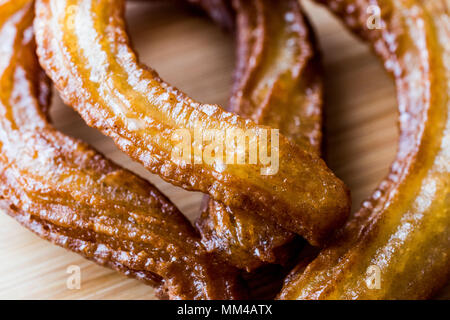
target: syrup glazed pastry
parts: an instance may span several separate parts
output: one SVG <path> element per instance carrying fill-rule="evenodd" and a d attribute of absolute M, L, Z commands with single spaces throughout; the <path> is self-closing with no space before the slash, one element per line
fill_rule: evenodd
<path fill-rule="evenodd" d="M 2 115 L 0 123 L 0 205 L 10 216 L 41 237 L 84 256 L 91 260 L 147 282 L 157 287 L 160 296 L 175 299 L 233 299 L 245 297 L 239 284 L 236 270 L 220 263 L 203 248 L 193 227 L 171 203 L 149 183 L 112 163 L 84 143 L 66 136 L 55 130 L 47 121 L 46 113 L 49 103 L 49 84 L 36 58 L 32 23 L 34 15 L 33 0 L 11 0 L 0 3 L 0 41 L 2 45 L 0 83 L 0 108 Z"/>
<path fill-rule="evenodd" d="M 171 203 L 147 182 L 111 163 L 86 145 L 54 130 L 47 122 L 49 91 L 47 80 L 37 64 L 32 28 L 33 4 L 31 0 L 11 0 L 0 3 L 0 40 L 2 44 L 0 78 L 0 105 L 3 115 L 0 125 L 0 205 L 14 218 L 40 236 L 97 262 L 156 285 L 161 296 L 177 299 L 224 299 L 241 298 L 242 290 L 237 279 L 237 270 L 221 263 L 204 249 L 194 229 Z M 450 123 L 449 119 L 450 65 L 450 4 L 448 0 L 319 0 L 334 11 L 356 33 L 371 43 L 394 77 L 398 92 L 401 134 L 398 155 L 386 180 L 313 262 L 300 264 L 287 279 L 279 299 L 406 299 L 430 297 L 446 283 L 450 275 L 450 185 Z M 206 127 L 259 128 L 254 122 L 226 113 L 217 107 L 198 104 L 159 79 L 155 73 L 141 69 L 128 45 L 122 18 L 123 2 L 100 0 L 39 0 L 37 22 L 41 59 L 66 99 L 92 124 L 116 139 L 118 144 L 171 181 L 190 189 L 204 190 L 208 182 L 213 182 L 212 198 L 230 212 L 260 209 L 264 218 L 282 211 L 277 217 L 283 228 L 300 233 L 313 243 L 322 243 L 344 214 L 332 215 L 334 222 L 326 225 L 317 220 L 330 214 L 331 207 L 344 210 L 349 205 L 346 190 L 315 155 L 314 140 L 307 130 L 287 126 L 281 129 L 295 139 L 297 146 L 280 136 L 281 157 L 288 155 L 289 160 L 281 166 L 280 176 L 288 175 L 313 181 L 307 188 L 282 191 L 278 178 L 258 178 L 260 166 L 246 167 L 241 171 L 232 166 L 224 173 L 214 175 L 209 166 L 172 168 L 167 163 L 168 135 L 177 128 L 195 128 L 185 124 L 191 120 Z M 238 79 L 232 101 L 232 110 L 261 123 L 286 123 L 282 118 L 285 111 L 271 114 L 272 101 L 282 98 L 275 92 L 282 89 L 265 90 L 263 86 L 281 84 L 284 91 L 297 84 L 291 79 L 285 82 L 265 73 L 267 67 L 244 66 L 242 61 L 258 59 L 258 41 L 265 38 L 247 34 L 238 27 L 242 53 L 237 71 Z M 244 7 L 264 8 L 262 0 L 249 3 L 236 0 L 233 7 L 239 8 L 238 23 L 251 23 L 257 29 L 262 15 L 243 11 Z M 367 6 L 377 4 L 382 10 L 381 28 L 368 29 Z M 369 289 L 367 278 L 370 268 L 379 274 L 379 288 Z M 310 207 L 323 191 L 322 197 L 343 196 L 330 200 L 324 199 L 314 211 Z M 311 191 L 314 199 L 301 199 L 289 207 L 286 203 Z M 270 61 L 277 62 L 278 48 L 271 48 Z M 177 114 L 172 107 L 174 100 L 180 103 Z M 282 66 L 269 64 L 271 68 L 281 72 Z M 287 228 L 298 222 L 293 217 L 301 220 L 298 228 Z M 191 181 L 184 180 L 190 173 L 195 178 Z M 326 181 L 325 190 L 316 185 Z M 272 187 L 272 191 L 264 189 L 265 183 Z M 161 140 L 151 140 L 152 133 Z M 255 200 L 249 196 L 258 191 Z M 140 129 L 141 119 L 146 126 Z M 167 164 L 158 170 L 158 164 Z"/>
<path fill-rule="evenodd" d="M 178 90 L 163 82 L 154 71 L 139 65 L 135 54 L 130 47 L 123 17 L 124 2 L 115 0 L 81 0 L 77 1 L 37 0 L 35 26 L 40 62 L 57 87 L 65 102 L 75 108 L 88 124 L 99 129 L 114 140 L 119 147 L 152 172 L 158 174 L 166 180 L 185 189 L 201 191 L 209 194 L 211 198 L 233 208 L 256 212 L 263 217 L 273 221 L 288 230 L 302 236 L 314 245 L 323 244 L 330 235 L 346 221 L 350 207 L 349 191 L 316 154 L 304 150 L 280 134 L 277 150 L 279 155 L 279 171 L 273 175 L 262 175 L 266 165 L 224 165 L 193 164 L 174 160 L 171 154 L 177 143 L 172 140 L 180 128 L 187 131 L 191 137 L 195 137 L 195 132 L 217 130 L 267 132 L 267 128 L 223 110 L 217 106 L 197 103 Z M 251 153 L 247 144 L 245 154 Z"/>
<path fill-rule="evenodd" d="M 283 299 L 410 299 L 429 298 L 448 281 L 450 274 L 450 60 L 450 0 L 404 0 L 352 1 L 320 0 L 329 8 L 337 14 L 350 29 L 372 44 L 373 48 L 383 61 L 386 68 L 395 78 L 399 105 L 401 131 L 398 155 L 389 175 L 374 194 L 350 220 L 329 247 L 323 250 L 315 260 L 305 268 L 300 265 L 286 280 L 285 285 L 279 297 Z M 381 9 L 381 29 L 367 29 L 368 14 L 366 10 L 369 5 L 378 5 Z M 366 282 L 369 267 L 375 276 L 379 275 L 379 287 L 370 289 Z M 371 285 L 378 285 L 373 277 Z"/>
<path fill-rule="evenodd" d="M 235 83 L 230 105 L 230 111 L 261 124 L 272 126 L 304 148 L 320 154 L 322 115 L 322 98 L 323 92 L 319 54 L 314 42 L 312 29 L 302 12 L 297 0 L 280 1 L 266 0 L 236 0 L 233 4 L 237 17 L 237 69 L 235 73 Z M 268 220 L 263 219 L 253 212 L 230 208 L 216 201 L 210 199 L 196 224 L 202 235 L 202 241 L 209 251 L 217 252 L 234 266 L 251 271 L 265 263 L 284 263 L 292 257 L 294 249 L 298 249 L 298 240 L 295 234 L 284 229 Z"/>

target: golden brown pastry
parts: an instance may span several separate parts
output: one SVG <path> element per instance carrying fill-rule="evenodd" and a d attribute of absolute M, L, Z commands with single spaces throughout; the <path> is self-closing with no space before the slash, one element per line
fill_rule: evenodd
<path fill-rule="evenodd" d="M 251 130 L 261 139 L 268 128 L 224 111 L 219 106 L 197 103 L 183 93 L 162 81 L 154 71 L 140 65 L 134 52 L 130 47 L 123 20 L 123 1 L 109 0 L 81 0 L 73 1 L 39 0 L 36 7 L 37 15 L 35 24 L 40 62 L 55 84 L 66 103 L 75 108 L 89 125 L 94 126 L 113 139 L 120 148 L 151 171 L 168 181 L 189 190 L 195 190 L 207 193 L 214 199 L 230 207 L 254 212 L 302 236 L 314 245 L 323 244 L 329 235 L 346 220 L 350 205 L 348 190 L 340 180 L 336 178 L 317 155 L 304 150 L 283 136 L 274 134 L 268 142 L 274 142 L 272 155 L 279 154 L 276 174 L 267 174 L 266 165 L 261 163 L 249 165 L 199 162 L 194 164 L 200 158 L 188 154 L 188 160 L 174 159 L 172 152 L 179 144 L 172 139 L 182 130 L 191 138 L 210 130 L 228 131 Z M 191 152 L 201 149 L 197 140 Z M 252 154 L 247 144 L 242 154 Z"/>
<path fill-rule="evenodd" d="M 20 223 L 41 237 L 80 254 L 87 258 L 131 276 L 141 279 L 157 287 L 161 296 L 173 299 L 232 299 L 245 297 L 240 286 L 234 269 L 219 263 L 215 257 L 205 251 L 194 229 L 173 204 L 149 183 L 112 163 L 84 143 L 66 136 L 57 131 L 47 122 L 46 113 L 49 103 L 49 84 L 37 61 L 32 24 L 34 15 L 33 0 L 11 0 L 0 3 L 0 41 L 1 45 L 0 62 L 0 110 L 2 114 L 0 126 L 0 207 Z"/>
<path fill-rule="evenodd" d="M 281 133 L 304 148 L 320 154 L 322 112 L 322 86 L 319 54 L 314 44 L 313 31 L 302 12 L 297 0 L 280 1 L 268 0 L 235 0 L 234 7 L 237 17 L 237 67 L 230 111 L 261 124 L 279 128 Z M 291 243 L 296 239 L 296 235 L 271 222 L 258 216 L 255 212 L 229 208 L 219 202 L 211 200 L 207 204 L 196 224 L 202 235 L 202 241 L 208 250 L 217 252 L 225 259 L 237 267 L 251 271 L 265 263 L 285 263 L 292 255 L 293 249 L 298 249 L 298 244 Z"/>
<path fill-rule="evenodd" d="M 450 2 L 446 0 L 400 0 L 354 1 L 320 0 L 338 15 L 352 30 L 371 43 L 375 51 L 382 59 L 387 70 L 393 75 L 397 89 L 400 116 L 399 120 L 401 132 L 398 155 L 389 175 L 381 184 L 370 199 L 363 203 L 362 207 L 349 221 L 333 242 L 309 265 L 298 267 L 286 280 L 285 285 L 279 297 L 283 299 L 415 299 L 428 298 L 448 282 L 450 274 L 450 60 Z M 369 5 L 378 5 L 381 10 L 381 18 L 378 25 L 373 20 L 373 11 L 366 10 Z"/>

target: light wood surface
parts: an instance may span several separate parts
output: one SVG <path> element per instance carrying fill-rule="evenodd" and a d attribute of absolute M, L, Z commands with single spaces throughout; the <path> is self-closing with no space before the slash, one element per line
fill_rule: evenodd
<path fill-rule="evenodd" d="M 354 211 L 386 174 L 395 154 L 397 144 L 396 105 L 395 93 L 392 81 L 367 46 L 357 41 L 323 9 L 306 2 L 305 6 L 317 30 L 324 55 L 326 86 L 326 149 L 328 165 L 351 187 Z M 182 89 L 195 98 L 205 102 L 227 105 L 234 64 L 234 48 L 232 36 L 223 32 L 206 18 L 182 6 L 170 4 L 140 4 L 128 4 L 129 29 L 135 46 L 143 61 L 156 69 L 164 79 Z M 2 212 L 0 216 L 0 299 L 154 299 L 152 288 L 83 259 L 77 255 L 55 246 L 35 236 Z M 87 141 L 111 159 L 147 178 L 174 201 L 181 210 L 192 219 L 196 217 L 199 211 L 201 195 L 187 192 L 169 185 L 153 175 L 149 174 L 117 149 L 110 140 L 84 124 L 75 112 L 62 104 L 55 95 L 52 116 L 56 127 L 66 133 Z M 81 268 L 81 288 L 77 290 L 67 290 L 66 282 L 69 276 L 66 269 L 73 264 Z"/>

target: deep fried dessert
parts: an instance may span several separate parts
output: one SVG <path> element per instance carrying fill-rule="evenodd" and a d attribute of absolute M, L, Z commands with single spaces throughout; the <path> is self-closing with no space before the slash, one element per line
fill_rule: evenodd
<path fill-rule="evenodd" d="M 112 163 L 84 143 L 66 136 L 55 130 L 47 121 L 46 113 L 49 103 L 49 84 L 44 72 L 40 69 L 36 55 L 32 22 L 34 15 L 33 0 L 11 0 L 0 3 L 0 42 L 2 46 L 0 56 L 0 108 L 2 115 L 0 126 L 0 207 L 20 223 L 41 237 L 77 253 L 91 260 L 147 282 L 157 287 L 161 296 L 173 299 L 230 299 L 243 297 L 234 269 L 220 263 L 203 248 L 195 231 L 174 205 L 155 188 L 146 181 Z"/>
<path fill-rule="evenodd" d="M 213 199 L 233 208 L 253 211 L 285 228 L 302 236 L 314 245 L 323 244 L 332 232 L 346 221 L 350 206 L 348 190 L 317 155 L 304 150 L 275 131 L 223 110 L 218 106 L 198 103 L 160 79 L 156 72 L 139 64 L 136 55 L 130 47 L 123 17 L 124 2 L 114 0 L 72 0 L 63 2 L 55 0 L 39 0 L 36 5 L 37 15 L 35 24 L 40 62 L 57 87 L 65 102 L 75 108 L 89 125 L 97 128 L 114 140 L 119 148 L 141 163 L 152 172 L 158 174 L 167 181 L 186 189 L 208 193 Z M 195 136 L 218 131 L 219 133 L 232 132 L 249 132 L 260 141 L 267 141 L 277 167 L 275 171 L 269 170 L 263 160 L 253 164 L 225 163 L 220 159 L 209 164 L 202 160 L 202 151 L 207 148 L 197 140 Z M 178 149 L 178 141 L 173 140 L 181 131 L 188 136 L 189 143 L 194 136 L 194 142 L 185 159 L 174 158 L 172 152 Z M 232 147 L 231 155 L 247 159 L 255 153 L 248 142 L 243 149 Z M 259 149 L 261 154 L 265 148 L 264 142 Z M 221 154 L 214 148 L 213 153 Z"/>
<path fill-rule="evenodd" d="M 301 266 L 289 276 L 279 297 L 283 299 L 417 299 L 428 298 L 448 282 L 450 275 L 450 48 L 450 4 L 448 0 L 400 0 L 354 1 L 320 0 L 346 23 L 350 29 L 372 44 L 375 51 L 382 59 L 385 67 L 393 76 L 396 84 L 400 114 L 399 121 L 401 130 L 398 155 L 389 175 L 381 184 L 374 194 L 350 220 L 329 247 L 323 250 L 315 260 L 305 268 Z M 366 9 L 371 5 L 378 5 L 381 10 L 381 17 L 375 17 Z M 378 26 L 374 23 L 373 18 L 379 18 Z"/>
<path fill-rule="evenodd" d="M 235 73 L 235 83 L 231 100 L 230 111 L 261 124 L 279 128 L 281 133 L 304 148 L 320 154 L 322 111 L 322 86 L 319 56 L 313 38 L 313 31 L 302 12 L 297 0 L 280 1 L 266 0 L 235 0 L 234 7 L 237 17 L 237 69 Z M 259 217 L 255 212 L 229 208 L 216 201 L 210 200 L 207 204 L 196 224 L 202 235 L 202 241 L 208 250 L 217 252 L 234 266 L 250 271 L 266 263 L 285 263 L 292 255 L 293 249 L 298 249 L 298 245 L 292 244 L 297 235 L 288 231 L 266 219 Z"/>

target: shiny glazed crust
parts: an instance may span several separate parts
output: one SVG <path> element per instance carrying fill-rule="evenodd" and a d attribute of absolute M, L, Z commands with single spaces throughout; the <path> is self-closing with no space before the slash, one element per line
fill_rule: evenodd
<path fill-rule="evenodd" d="M 313 40 L 313 31 L 301 10 L 297 0 L 280 1 L 266 0 L 235 0 L 234 7 L 237 18 L 237 69 L 235 73 L 235 83 L 231 100 L 230 111 L 261 124 L 279 128 L 281 133 L 302 147 L 320 154 L 322 114 L 322 84 L 319 54 Z M 202 235 L 202 241 L 208 250 L 217 252 L 234 266 L 251 271 L 265 263 L 285 263 L 292 255 L 294 249 L 298 249 L 298 245 L 291 245 L 294 239 L 299 242 L 294 233 L 290 232 L 250 211 L 229 208 L 219 202 L 210 200 L 196 224 Z"/>
<path fill-rule="evenodd" d="M 371 44 L 384 63 L 386 69 L 393 75 L 397 89 L 400 116 L 399 121 L 401 130 L 398 155 L 389 175 L 381 184 L 370 199 L 363 203 L 362 207 L 349 221 L 333 242 L 307 267 L 300 266 L 287 278 L 279 299 L 416 299 L 429 298 L 446 283 L 450 275 L 450 98 L 450 2 L 446 0 L 374 0 L 343 1 L 329 0 L 320 0 L 342 20 L 351 29 Z M 370 15 L 367 11 L 368 5 L 378 5 L 381 9 L 381 29 L 368 29 L 367 24 Z M 379 289 L 367 285 L 368 271 L 371 266 L 371 275 L 379 273 Z"/>
<path fill-rule="evenodd" d="M 48 123 L 46 114 L 49 103 L 49 82 L 38 65 L 32 25 L 34 15 L 33 0 L 12 0 L 0 3 L 0 42 L 2 46 L 2 66 L 0 76 L 0 109 L 2 113 L 0 124 L 0 207 L 24 226 L 43 238 L 82 255 L 91 260 L 147 282 L 157 287 L 160 296 L 173 299 L 231 299 L 244 297 L 238 281 L 236 270 L 218 262 L 216 258 L 204 250 L 194 229 L 173 204 L 146 181 L 112 163 L 84 143 L 66 136 L 57 131 Z"/>
<path fill-rule="evenodd" d="M 41 0 L 37 2 L 36 35 L 40 62 L 53 81 L 66 103 L 75 108 L 89 125 L 94 126 L 113 139 L 120 148 L 152 172 L 158 174 L 166 180 L 185 189 L 201 191 L 209 194 L 211 198 L 228 206 L 254 212 L 302 236 L 314 245 L 323 244 L 333 231 L 343 224 L 347 217 L 350 206 L 348 190 L 342 182 L 336 178 L 317 155 L 304 150 L 283 136 L 279 135 L 279 172 L 274 175 L 261 175 L 262 165 L 228 165 L 220 168 L 205 164 L 189 164 L 172 161 L 171 152 L 175 146 L 172 138 L 177 129 L 187 129 L 193 138 L 195 130 L 216 129 L 263 130 L 267 128 L 223 110 L 217 106 L 197 103 L 178 90 L 163 82 L 154 71 L 139 65 L 135 54 L 130 47 L 123 20 L 123 1 L 103 0 L 99 1 L 85 0 L 73 1 Z"/>

